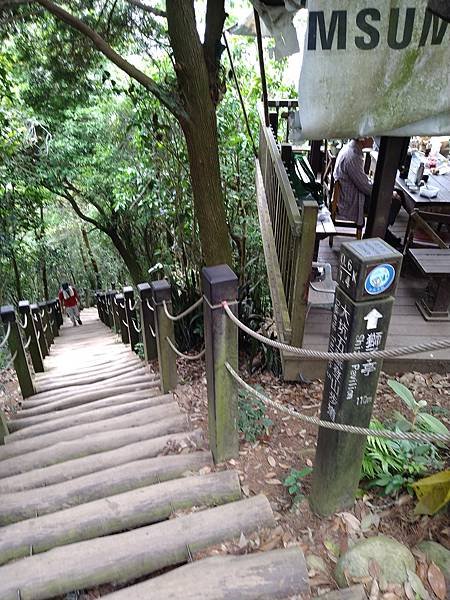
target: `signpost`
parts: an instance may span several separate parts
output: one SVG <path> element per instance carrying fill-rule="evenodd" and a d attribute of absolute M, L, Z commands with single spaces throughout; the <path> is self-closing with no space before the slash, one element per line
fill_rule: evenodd
<path fill-rule="evenodd" d="M 330 333 L 329 352 L 364 352 L 384 349 L 394 300 L 394 295 L 400 272 L 402 256 L 381 239 L 375 238 L 344 243 L 341 248 L 339 271 Z M 361 466 L 366 439 L 362 436 L 328 429 L 320 428 L 319 432 L 310 500 L 313 510 L 322 516 L 350 507 L 353 503 L 361 472 Z M 382 361 L 370 359 L 351 361 L 330 360 L 328 364 L 325 381 L 321 413 L 321 419 L 344 424 L 369 427 Z"/>

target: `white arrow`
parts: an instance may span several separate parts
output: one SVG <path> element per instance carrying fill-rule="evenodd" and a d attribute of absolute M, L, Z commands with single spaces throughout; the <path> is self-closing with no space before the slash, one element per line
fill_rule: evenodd
<path fill-rule="evenodd" d="M 364 318 L 367 322 L 366 326 L 367 330 L 372 330 L 377 328 L 377 324 L 379 319 L 382 318 L 383 315 L 376 310 L 377 309 L 372 309 Z"/>

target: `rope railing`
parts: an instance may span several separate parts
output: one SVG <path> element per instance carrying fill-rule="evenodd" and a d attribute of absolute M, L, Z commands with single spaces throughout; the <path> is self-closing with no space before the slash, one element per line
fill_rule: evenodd
<path fill-rule="evenodd" d="M 5 366 L 0 370 L 0 374 L 10 368 L 13 363 L 17 357 L 17 351 L 16 351 Z"/>
<path fill-rule="evenodd" d="M 150 323 L 148 323 L 149 328 L 152 336 L 155 338 L 156 338 L 156 333 L 152 327 Z"/>
<path fill-rule="evenodd" d="M 30 345 L 31 341 L 31 335 L 30 335 L 27 340 L 23 347 L 25 351 L 26 350 L 27 350 Z"/>
<path fill-rule="evenodd" d="M 48 328 L 48 323 L 43 326 L 43 331 L 46 332 Z"/>
<path fill-rule="evenodd" d="M 9 322 L 8 321 L 7 326 L 5 336 L 3 339 L 0 343 L 0 348 L 3 348 L 6 344 L 8 341 L 11 331 L 11 323 Z"/>
<path fill-rule="evenodd" d="M 134 305 L 132 305 L 131 300 L 131 298 L 128 298 L 128 303 L 129 309 L 130 311 L 134 311 L 136 308 L 140 300 L 138 296 L 134 303 Z"/>
<path fill-rule="evenodd" d="M 239 320 L 232 312 L 227 302 L 225 300 L 222 305 L 227 315 L 237 327 L 255 339 L 267 345 L 283 351 L 292 353 L 304 359 L 344 361 L 372 359 L 383 359 L 433 350 L 437 350 L 446 348 L 450 348 L 450 339 L 442 339 L 409 346 L 380 350 L 357 352 L 339 352 L 319 351 L 296 347 L 266 337 L 252 330 Z"/>
<path fill-rule="evenodd" d="M 167 304 L 165 300 L 163 302 L 163 306 L 165 314 L 170 321 L 176 321 L 180 320 L 192 312 L 197 308 L 203 303 L 203 297 L 201 297 L 192 305 L 184 311 L 176 316 L 169 313 L 167 306 Z"/>
<path fill-rule="evenodd" d="M 255 389 L 243 380 L 227 361 L 224 365 L 228 371 L 236 382 L 243 388 L 273 409 L 278 410 L 302 421 L 320 427 L 359 435 L 384 438 L 393 440 L 406 441 L 418 441 L 423 443 L 436 442 L 449 444 L 450 440 L 450 434 L 427 433 L 418 431 L 412 432 L 391 431 L 386 429 L 373 429 L 360 427 L 327 421 L 314 417 L 303 414 L 294 409 L 279 403 Z"/>
<path fill-rule="evenodd" d="M 148 299 L 146 299 L 146 304 L 148 308 L 150 311 L 154 312 L 154 308 L 151 305 Z"/>
<path fill-rule="evenodd" d="M 129 326 L 127 322 L 126 321 L 122 319 L 122 323 L 128 328 L 129 328 Z"/>
<path fill-rule="evenodd" d="M 22 330 L 26 330 L 28 323 L 28 317 L 26 312 L 24 315 L 24 322 L 21 321 L 20 318 L 17 318 L 17 322 L 19 326 Z"/>
<path fill-rule="evenodd" d="M 175 354 L 182 358 L 193 361 L 201 359 L 205 354 L 206 349 L 204 349 L 199 353 L 196 355 L 188 355 L 183 353 L 179 351 L 170 339 L 171 338 L 167 337 L 165 338 L 169 346 L 173 351 Z"/>
<path fill-rule="evenodd" d="M 131 320 L 131 321 L 133 325 L 133 327 L 137 333 L 141 333 L 142 329 L 142 328 L 137 326 L 135 323 L 134 319 Z"/>

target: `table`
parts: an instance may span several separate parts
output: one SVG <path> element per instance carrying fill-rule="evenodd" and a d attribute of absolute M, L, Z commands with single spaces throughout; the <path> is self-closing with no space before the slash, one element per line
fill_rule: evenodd
<path fill-rule="evenodd" d="M 417 301 L 416 304 L 425 320 L 450 321 L 449 307 L 450 301 L 450 249 L 435 248 L 425 249 L 417 249 L 409 249 L 408 253 L 421 272 L 435 281 L 436 285 L 436 290 Z"/>
<path fill-rule="evenodd" d="M 396 184 L 403 192 L 405 200 L 405 207 L 410 214 L 414 209 L 425 210 L 438 210 L 443 213 L 450 213 L 450 173 L 443 175 L 429 175 L 428 184 L 439 189 L 437 197 L 433 198 L 428 198 L 420 196 L 419 192 L 413 192 L 409 190 L 406 184 L 406 180 L 402 179 L 397 175 Z M 416 172 L 422 158 L 424 157 L 416 153 L 412 158 L 411 162 L 410 177 Z"/>

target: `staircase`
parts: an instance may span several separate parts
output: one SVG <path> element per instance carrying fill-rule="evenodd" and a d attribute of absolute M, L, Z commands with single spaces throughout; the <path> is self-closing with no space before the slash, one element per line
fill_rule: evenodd
<path fill-rule="evenodd" d="M 23 401 L 21 410 L 8 424 L 9 433 L 0 449 L 0 600 L 32 600 L 61 597 L 68 593 L 113 583 L 116 590 L 103 596 L 113 599 L 151 599 L 286 598 L 308 593 L 307 573 L 302 551 L 297 547 L 241 556 L 225 555 L 194 561 L 196 553 L 216 544 L 275 524 L 269 501 L 262 495 L 242 500 L 238 473 L 228 470 L 214 471 L 212 457 L 199 430 L 194 430 L 172 394 L 161 394 L 159 380 L 129 348 L 117 342 L 113 333 L 100 322 L 93 308 L 82 311 L 83 325 L 76 328 L 66 322 L 45 361 L 45 372 L 35 375 L 36 393 Z"/>

